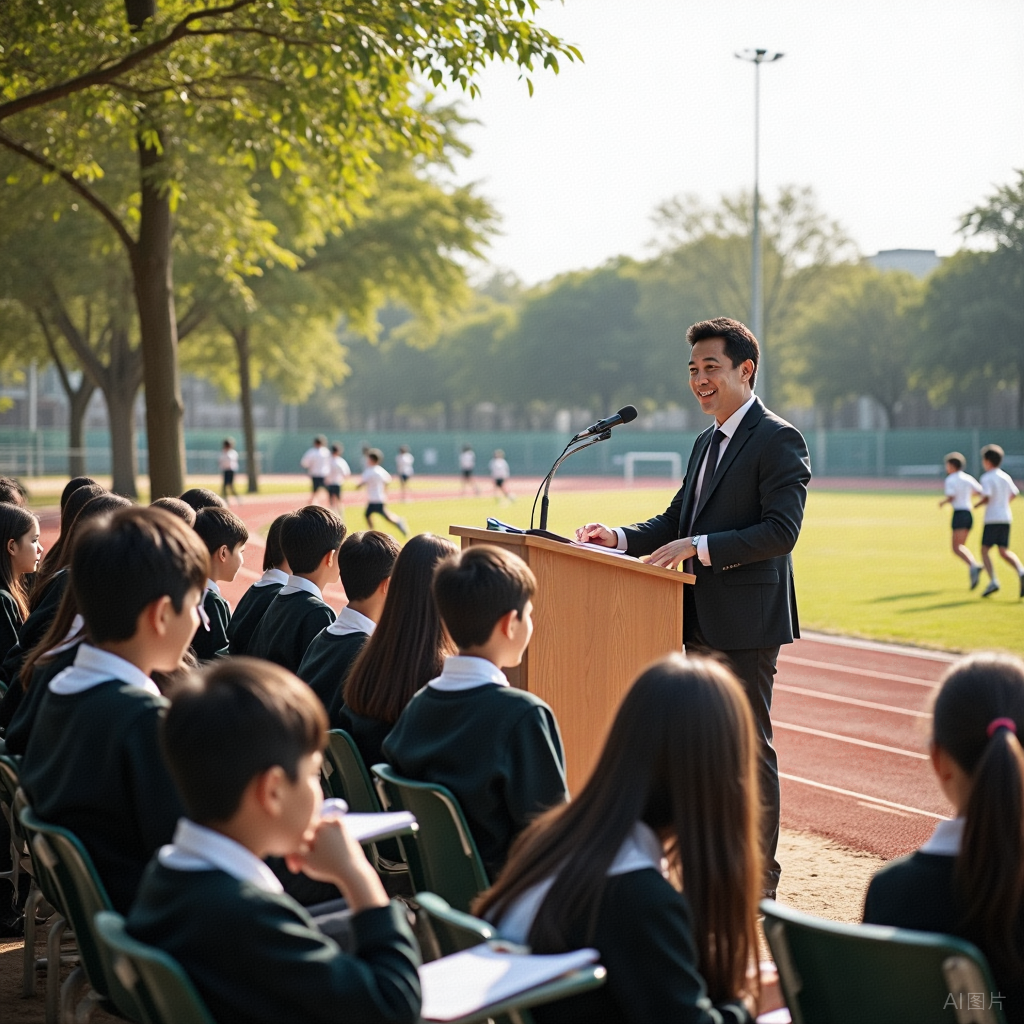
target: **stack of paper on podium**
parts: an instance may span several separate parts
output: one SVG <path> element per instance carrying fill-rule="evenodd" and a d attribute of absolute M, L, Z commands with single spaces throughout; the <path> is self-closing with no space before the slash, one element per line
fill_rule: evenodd
<path fill-rule="evenodd" d="M 470 949 L 423 965 L 419 972 L 423 992 L 422 1017 L 429 1021 L 452 1021 L 475 1013 L 483 1008 L 525 993 L 555 979 L 597 962 L 599 955 L 597 950 L 588 948 L 558 955 L 537 955 L 511 951 L 500 942 L 484 943 Z"/>

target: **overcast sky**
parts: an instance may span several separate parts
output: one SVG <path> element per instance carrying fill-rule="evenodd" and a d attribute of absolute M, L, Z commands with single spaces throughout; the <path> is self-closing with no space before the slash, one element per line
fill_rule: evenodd
<path fill-rule="evenodd" d="M 753 66 L 735 59 L 734 51 L 758 47 L 785 52 L 784 59 L 761 68 L 761 190 L 769 198 L 781 184 L 812 185 L 824 212 L 841 223 L 865 254 L 892 248 L 935 249 L 942 256 L 958 249 L 957 218 L 1024 166 L 1024 2 L 1015 0 L 567 0 L 543 3 L 539 23 L 581 48 L 585 64 L 563 62 L 560 75 L 537 71 L 533 98 L 511 66 L 494 65 L 481 78 L 483 97 L 465 104 L 464 111 L 482 122 L 464 132 L 475 153 L 456 167 L 459 181 L 475 181 L 502 215 L 502 231 L 490 250 L 490 262 L 532 283 L 572 269 L 596 266 L 616 255 L 648 256 L 654 206 L 675 194 L 694 192 L 708 202 L 753 185 Z"/>

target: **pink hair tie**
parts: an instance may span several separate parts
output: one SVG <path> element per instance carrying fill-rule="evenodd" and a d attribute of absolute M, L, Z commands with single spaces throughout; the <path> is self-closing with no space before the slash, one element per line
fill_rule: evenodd
<path fill-rule="evenodd" d="M 1000 717 L 991 721 L 987 727 L 987 734 L 988 738 L 992 738 L 996 731 L 1002 728 L 1006 728 L 1012 733 L 1016 735 L 1017 731 L 1016 724 L 1013 719 L 1006 717 Z"/>

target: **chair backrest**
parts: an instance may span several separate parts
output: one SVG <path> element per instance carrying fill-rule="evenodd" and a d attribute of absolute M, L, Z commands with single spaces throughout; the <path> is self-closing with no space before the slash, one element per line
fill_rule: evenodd
<path fill-rule="evenodd" d="M 351 811 L 359 813 L 379 812 L 382 808 L 371 777 L 352 736 L 344 730 L 334 729 L 328 733 L 328 745 L 324 753 L 325 760 L 329 760 L 332 766 L 331 783 L 335 795 L 340 796 L 347 802 Z"/>
<path fill-rule="evenodd" d="M 133 994 L 143 1024 L 214 1024 L 213 1019 L 189 978 L 177 961 L 161 950 L 138 941 L 126 933 L 123 917 L 112 911 L 101 911 L 95 917 L 94 924 L 98 940 L 104 947 L 120 983 Z"/>
<path fill-rule="evenodd" d="M 74 932 L 84 970 L 91 987 L 99 996 L 112 1001 L 119 1012 L 133 1020 L 139 1020 L 138 1009 L 133 998 L 113 973 L 112 966 L 98 940 L 93 924 L 95 915 L 100 912 L 112 910 L 112 905 L 88 853 L 77 836 L 68 830 L 42 821 L 27 803 L 19 810 L 19 816 L 32 852 L 33 862 L 50 881 L 58 907 Z M 43 881 L 40 877 L 37 882 L 49 900 Z"/>
<path fill-rule="evenodd" d="M 416 892 L 427 891 L 438 894 L 457 910 L 468 912 L 472 899 L 491 884 L 457 799 L 443 786 L 406 779 L 398 775 L 387 764 L 377 764 L 371 769 L 380 782 L 379 789 L 382 804 L 397 809 L 408 810 L 416 816 L 419 828 L 414 837 L 402 837 L 402 843 Z"/>
<path fill-rule="evenodd" d="M 949 936 L 879 926 L 842 924 L 806 915 L 767 899 L 761 902 L 765 935 L 771 948 L 793 1024 L 862 1024 L 866 1021 L 897 1020 L 904 1024 L 999 1024 L 1005 1020 L 996 987 L 983 954 L 968 942 Z"/>

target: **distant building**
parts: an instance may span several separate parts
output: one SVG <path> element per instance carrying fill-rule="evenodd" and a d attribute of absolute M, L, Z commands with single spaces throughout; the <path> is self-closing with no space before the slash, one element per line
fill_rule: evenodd
<path fill-rule="evenodd" d="M 919 278 L 925 278 L 943 262 L 934 250 L 910 249 L 881 250 L 875 255 L 868 258 L 868 262 L 881 271 L 906 271 Z"/>

